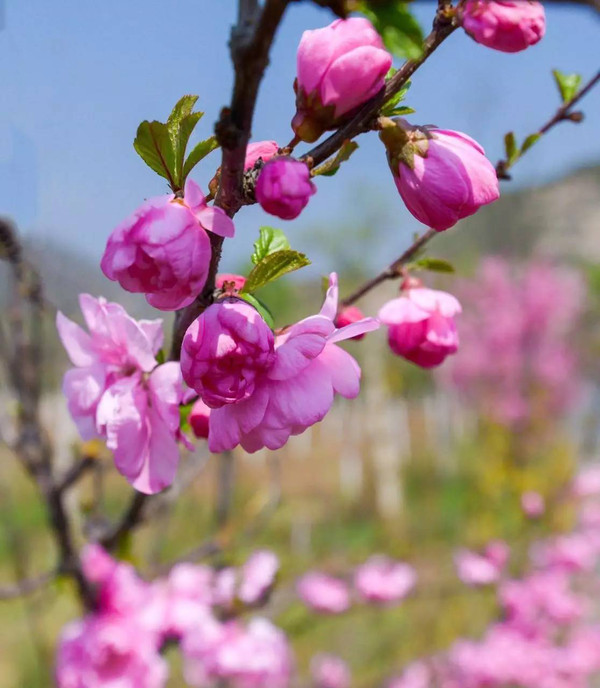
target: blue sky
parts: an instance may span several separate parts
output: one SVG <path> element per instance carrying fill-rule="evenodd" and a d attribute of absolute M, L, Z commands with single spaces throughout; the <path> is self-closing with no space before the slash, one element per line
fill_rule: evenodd
<path fill-rule="evenodd" d="M 164 119 L 175 101 L 184 93 L 197 93 L 206 115 L 198 127 L 200 137 L 209 135 L 221 105 L 228 102 L 232 77 L 226 42 L 237 4 L 234 0 L 105 0 L 98 2 L 31 0 L 4 0 L 4 27 L 0 33 L 0 213 L 13 216 L 26 234 L 69 246 L 99 260 L 110 230 L 145 198 L 166 191 L 163 181 L 144 165 L 131 147 L 135 131 L 141 119 Z M 519 138 L 541 125 L 558 104 L 549 70 L 579 71 L 588 77 L 598 68 L 600 22 L 590 10 L 551 6 L 548 10 L 548 30 L 543 42 L 523 53 L 511 56 L 485 49 L 458 31 L 417 74 L 407 102 L 418 110 L 410 120 L 465 131 L 478 140 L 495 162 L 501 154 L 503 132 L 514 128 Z M 311 253 L 309 230 L 376 220 L 385 236 L 393 236 L 392 254 L 397 252 L 420 225 L 405 212 L 387 169 L 381 144 L 374 134 L 362 138 L 360 149 L 337 177 L 319 181 L 319 191 L 299 219 L 291 223 L 275 222 L 258 208 L 245 209 L 237 218 L 237 239 L 228 247 L 224 267 L 232 267 L 247 255 L 261 223 L 284 226 L 296 247 Z M 284 145 L 290 138 L 289 122 L 294 110 L 292 86 L 296 48 L 303 30 L 328 24 L 330 15 L 306 2 L 291 7 L 274 46 L 272 61 L 260 94 L 253 139 L 274 138 Z M 600 140 L 597 117 L 600 112 L 600 88 L 582 103 L 590 117 L 581 125 L 562 124 L 518 165 L 512 185 L 538 184 L 583 165 L 600 162 Z M 215 151 L 193 175 L 204 187 L 220 161 Z M 418 2 L 414 8 L 425 29 L 430 25 L 435 3 Z M 336 266 L 320 264 L 321 273 Z"/>

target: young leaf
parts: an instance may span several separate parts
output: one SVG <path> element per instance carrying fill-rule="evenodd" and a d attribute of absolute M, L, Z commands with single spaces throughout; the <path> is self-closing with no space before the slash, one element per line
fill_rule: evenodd
<path fill-rule="evenodd" d="M 335 156 L 327 161 L 317 168 L 312 171 L 312 176 L 316 176 L 320 175 L 327 176 L 332 176 L 336 174 L 340 167 L 341 163 L 347 161 L 358 147 L 358 144 L 353 141 L 346 140 L 342 145 Z"/>
<path fill-rule="evenodd" d="M 185 161 L 183 169 L 183 179 L 185 180 L 193 168 L 205 157 L 214 150 L 219 147 L 216 137 L 214 135 L 209 138 L 197 144 L 192 150 Z"/>
<path fill-rule="evenodd" d="M 139 125 L 133 146 L 145 163 L 158 174 L 168 180 L 172 188 L 176 187 L 175 170 L 175 155 L 168 131 L 167 125 L 157 121 L 144 121 Z"/>
<path fill-rule="evenodd" d="M 455 269 L 451 263 L 443 259 L 428 257 L 424 257 L 412 264 L 412 268 L 431 271 L 441 273 L 454 273 Z"/>
<path fill-rule="evenodd" d="M 168 118 L 167 125 L 169 133 L 172 137 L 176 136 L 179 130 L 180 124 L 183 119 L 191 114 L 194 106 L 197 101 L 199 96 L 195 95 L 184 95 L 176 104 Z"/>
<path fill-rule="evenodd" d="M 408 4 L 397 0 L 379 0 L 376 4 L 367 0 L 361 0 L 358 4 L 357 10 L 367 17 L 373 24 L 383 40 L 388 50 L 397 56 L 409 59 L 416 59 L 421 56 L 423 49 L 423 34 L 420 26 L 408 8 Z"/>
<path fill-rule="evenodd" d="M 520 154 L 525 153 L 530 148 L 543 136 L 539 133 L 535 133 L 526 137 L 521 147 Z"/>
<path fill-rule="evenodd" d="M 391 117 L 398 116 L 402 116 L 415 113 L 416 112 L 413 108 L 406 106 L 401 106 L 396 108 L 395 108 L 386 113 L 386 116 Z"/>
<path fill-rule="evenodd" d="M 202 117 L 204 113 L 200 112 L 196 112 L 185 116 L 179 123 L 176 137 L 174 145 L 177 180 L 178 185 L 182 187 L 185 183 L 184 166 L 184 161 L 186 149 L 191 135 L 197 123 Z"/>
<path fill-rule="evenodd" d="M 285 250 L 291 248 L 288 240 L 282 230 L 271 227 L 266 226 L 259 228 L 259 238 L 254 244 L 254 251 L 251 257 L 252 262 L 256 265 L 268 255 L 277 251 Z"/>
<path fill-rule="evenodd" d="M 265 256 L 251 271 L 241 292 L 246 293 L 251 293 L 286 274 L 299 269 L 310 264 L 310 260 L 302 253 L 292 250 L 280 250 Z"/>
<path fill-rule="evenodd" d="M 265 321 L 269 327 L 273 330 L 274 328 L 274 319 L 272 314 L 265 304 L 251 294 L 247 293 L 242 293 L 238 296 L 254 307 L 258 311 Z"/>
<path fill-rule="evenodd" d="M 515 137 L 514 132 L 508 132 L 504 138 L 506 159 L 507 159 L 510 165 L 519 157 L 519 150 L 517 146 Z"/>
<path fill-rule="evenodd" d="M 381 114 L 384 116 L 394 116 L 394 110 L 396 110 L 398 105 L 405 97 L 411 85 L 411 81 L 408 81 L 401 89 L 401 90 L 392 96 L 384 105 L 381 110 Z M 393 72 L 390 76 L 391 69 L 388 73 L 388 80 L 393 76 Z M 398 70 L 394 70 L 394 72 Z"/>
<path fill-rule="evenodd" d="M 579 89 L 582 79 L 581 75 L 577 74 L 565 74 L 556 69 L 552 73 L 560 93 L 563 103 L 565 103 L 572 99 Z"/>

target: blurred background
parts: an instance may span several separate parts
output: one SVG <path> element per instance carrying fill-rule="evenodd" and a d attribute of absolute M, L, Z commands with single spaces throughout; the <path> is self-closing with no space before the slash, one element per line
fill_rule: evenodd
<path fill-rule="evenodd" d="M 513 548 L 512 566 L 518 571 L 529 543 L 540 536 L 570 529 L 574 517 L 563 493 L 576 468 L 598 457 L 600 430 L 599 308 L 600 304 L 600 93 L 598 89 L 581 102 L 587 117 L 581 124 L 562 123 L 519 162 L 499 201 L 432 242 L 431 255 L 451 260 L 458 273 L 429 281 L 456 294 L 463 304 L 460 352 L 435 374 L 423 372 L 389 353 L 383 331 L 347 346 L 363 367 L 363 389 L 358 401 L 337 404 L 327 418 L 278 452 L 234 453 L 231 469 L 200 446 L 184 459 L 179 479 L 170 497 L 156 502 L 155 517 L 122 552 L 149 576 L 216 533 L 227 545 L 219 563 L 239 563 L 256 545 L 269 546 L 281 556 L 284 580 L 314 566 L 340 576 L 375 551 L 410 561 L 420 574 L 417 592 L 400 607 L 381 612 L 361 606 L 340 618 L 319 618 L 282 594 L 274 599 L 272 615 L 292 638 L 302 668 L 317 649 L 338 653 L 351 663 L 359 686 L 369 686 L 413 659 L 448 646 L 459 635 L 478 636 L 497 612 L 495 597 L 489 590 L 471 590 L 458 581 L 452 555 L 459 546 L 480 548 L 492 539 L 505 539 Z M 122 302 L 136 318 L 152 313 L 141 296 L 128 294 L 102 276 L 98 263 L 110 230 L 145 198 L 167 191 L 135 153 L 131 142 L 141 119 L 163 119 L 182 93 L 198 93 L 205 116 L 198 128 L 200 137 L 208 136 L 222 104 L 227 102 L 232 79 L 226 41 L 236 10 L 236 2 L 130 0 L 95 3 L 0 0 L 0 212 L 17 222 L 32 260 L 39 266 L 50 303 L 78 320 L 77 294 L 84 291 Z M 465 131 L 480 142 L 493 162 L 503 156 L 502 135 L 512 129 L 520 140 L 546 121 L 560 103 L 550 71 L 580 72 L 586 80 L 597 70 L 600 21 L 588 8 L 550 4 L 547 9 L 547 35 L 539 45 L 514 56 L 487 50 L 457 32 L 417 74 L 405 103 L 418 110 L 410 121 Z M 279 325 L 315 312 L 321 303 L 320 275 L 339 271 L 343 294 L 401 253 L 421 226 L 405 211 L 386 166 L 383 148 L 375 135 L 360 139 L 360 148 L 338 176 L 319 180 L 319 191 L 300 218 L 284 227 L 293 247 L 308 253 L 314 265 L 263 293 Z M 68 583 L 60 580 L 49 589 L 22 600 L 0 602 L 0 688 L 47 686 L 57 632 L 78 610 Z M 47 569 L 54 559 L 44 506 L 12 457 L 0 446 L 0 581 Z M 295 53 L 302 31 L 329 23 L 329 14 L 305 3 L 292 7 L 277 39 L 260 97 L 253 140 L 276 139 L 282 146 L 291 139 Z M 52 314 L 47 323 L 45 416 L 57 447 L 57 461 L 67 466 L 78 439 L 58 386 L 68 363 L 55 334 Z M 119 514 L 129 492 L 102 449 L 97 447 L 98 467 L 72 495 L 73 506 L 90 516 Z M 226 245 L 223 271 L 244 271 L 260 224 L 274 224 L 257 206 L 236 217 L 236 240 Z M 525 518 L 519 501 L 524 491 L 538 491 L 547 501 L 546 515 L 535 521 Z M 10 435 L 14 404 L 0 378 L 0 437 Z M 372 315 L 396 290 L 386 285 L 359 304 Z M 194 174 L 204 188 L 220 162 L 214 152 Z M 416 2 L 413 10 L 427 31 L 436 3 Z M 0 271 L 0 303 L 6 308 L 7 275 Z M 170 686 L 184 685 L 175 669 Z"/>

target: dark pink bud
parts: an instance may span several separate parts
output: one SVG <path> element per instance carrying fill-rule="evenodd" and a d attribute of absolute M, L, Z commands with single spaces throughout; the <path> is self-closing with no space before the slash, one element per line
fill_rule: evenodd
<path fill-rule="evenodd" d="M 278 157 L 267 163 L 261 171 L 256 184 L 256 197 L 261 206 L 265 211 L 282 219 L 290 220 L 296 218 L 307 204 L 310 198 L 316 191 L 316 187 L 310 180 L 310 173 L 306 164 L 287 157 Z"/>
<path fill-rule="evenodd" d="M 342 309 L 336 319 L 335 324 L 338 329 L 364 319 L 366 317 L 359 308 L 355 306 L 349 306 Z M 364 339 L 365 333 L 350 338 L 356 340 Z"/>
<path fill-rule="evenodd" d="M 512 53 L 521 51 L 541 40 L 545 33 L 546 24 L 544 7 L 541 2 L 522 0 L 511 1 L 469 0 L 464 4 L 461 14 L 463 28 L 476 42 L 496 50 Z"/>
<path fill-rule="evenodd" d="M 194 403 L 189 416 L 189 422 L 193 432 L 197 438 L 208 438 L 209 426 L 209 419 L 211 410 L 200 398 Z"/>

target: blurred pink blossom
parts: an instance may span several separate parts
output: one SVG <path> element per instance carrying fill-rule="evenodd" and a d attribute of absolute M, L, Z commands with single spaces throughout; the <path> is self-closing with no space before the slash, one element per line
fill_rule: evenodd
<path fill-rule="evenodd" d="M 326 654 L 317 654 L 311 660 L 310 668 L 312 678 L 315 688 L 350 688 L 352 678 L 350 670 L 346 662 L 336 655 Z"/>
<path fill-rule="evenodd" d="M 241 580 L 238 591 L 238 598 L 247 605 L 252 605 L 261 601 L 272 587 L 274 585 L 276 576 L 279 569 L 279 561 L 276 555 L 270 550 L 256 550 L 248 559 L 244 564 L 241 570 Z"/>
<path fill-rule="evenodd" d="M 317 572 L 308 572 L 297 582 L 297 593 L 304 603 L 315 611 L 322 613 L 338 614 L 347 611 L 350 606 L 350 594 L 347 584 L 342 580 Z"/>
<path fill-rule="evenodd" d="M 357 568 L 354 578 L 354 584 L 357 591 L 362 598 L 368 602 L 385 603 L 398 602 L 405 598 L 412 590 L 416 582 L 416 573 L 412 566 L 402 562 L 394 560 L 382 555 L 376 555 L 371 557 L 363 564 Z"/>
<path fill-rule="evenodd" d="M 498 582 L 508 559 L 509 550 L 505 542 L 493 541 L 487 545 L 482 553 L 478 553 L 465 549 L 461 549 L 457 551 L 454 558 L 458 576 L 465 584 L 474 586 L 487 585 Z"/>
<path fill-rule="evenodd" d="M 533 491 L 526 491 L 521 496 L 521 506 L 524 514 L 529 518 L 538 518 L 544 514 L 545 510 L 545 501 L 543 497 L 539 492 Z"/>

